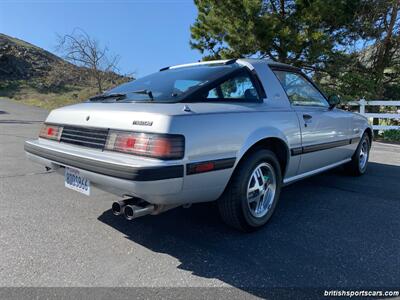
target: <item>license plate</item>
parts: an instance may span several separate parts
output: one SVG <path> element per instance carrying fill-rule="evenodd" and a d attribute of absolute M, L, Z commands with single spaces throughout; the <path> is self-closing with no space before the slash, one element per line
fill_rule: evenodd
<path fill-rule="evenodd" d="M 65 187 L 66 187 L 84 194 L 89 196 L 90 194 L 90 183 L 89 179 L 86 178 L 80 174 L 79 170 L 74 169 L 66 167 L 65 170 Z"/>

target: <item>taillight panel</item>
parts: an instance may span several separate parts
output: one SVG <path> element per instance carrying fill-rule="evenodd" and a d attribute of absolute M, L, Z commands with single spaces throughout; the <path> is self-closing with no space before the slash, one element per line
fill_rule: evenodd
<path fill-rule="evenodd" d="M 113 151 L 131 154 L 168 160 L 184 158 L 184 138 L 182 135 L 166 134 L 142 133 L 114 130 L 110 130 L 106 144 L 105 150 Z"/>
<path fill-rule="evenodd" d="M 185 142 L 184 135 L 170 134 L 143 133 L 109 129 L 106 132 L 106 138 L 104 147 L 96 147 L 100 149 L 124 153 L 155 158 L 166 160 L 181 159 L 184 155 Z M 76 144 L 79 142 L 79 146 L 89 147 L 93 148 L 94 141 L 90 140 L 90 130 L 94 130 L 92 139 L 98 139 L 99 129 L 93 128 L 75 126 L 71 129 L 66 125 L 44 124 L 38 137 L 58 141 L 64 143 Z M 67 126 L 65 130 L 69 130 L 65 137 L 62 135 L 63 131 L 63 126 Z"/>
<path fill-rule="evenodd" d="M 60 141 L 61 136 L 63 128 L 64 127 L 56 125 L 48 124 L 44 124 L 41 129 L 40 134 L 39 132 L 39 137 L 42 138 L 53 140 Z"/>

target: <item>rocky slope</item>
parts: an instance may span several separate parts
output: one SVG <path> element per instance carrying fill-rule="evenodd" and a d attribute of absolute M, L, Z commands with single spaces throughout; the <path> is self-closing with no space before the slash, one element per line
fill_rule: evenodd
<path fill-rule="evenodd" d="M 11 98 L 29 104 L 43 107 L 50 109 L 61 106 L 86 100 L 89 97 L 99 92 L 88 69 L 83 67 L 79 67 L 66 61 L 50 52 L 31 44 L 16 38 L 5 35 L 0 33 L 0 97 L 4 97 Z M 103 76 L 107 79 L 103 83 L 103 88 L 108 89 L 114 86 L 131 79 L 112 72 L 108 72 Z"/>
<path fill-rule="evenodd" d="M 70 65 L 60 58 L 49 52 L 26 42 L 0 33 L 0 80 L 20 80 L 46 76 L 56 65 Z"/>
<path fill-rule="evenodd" d="M 19 80 L 30 81 L 34 80 L 37 85 L 46 88 L 55 89 L 67 84 L 70 85 L 90 85 L 90 78 L 88 69 L 76 66 L 45 50 L 22 40 L 12 37 L 0 33 L 0 81 L 14 81 Z M 124 77 L 114 73 L 109 73 L 110 81 L 117 82 L 127 80 Z"/>

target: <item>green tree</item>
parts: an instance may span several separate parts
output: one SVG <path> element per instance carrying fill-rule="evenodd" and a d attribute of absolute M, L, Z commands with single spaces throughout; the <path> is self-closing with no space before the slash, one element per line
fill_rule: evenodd
<path fill-rule="evenodd" d="M 400 98 L 400 73 L 399 0 L 241 0 L 195 0 L 198 10 L 198 16 L 191 28 L 191 47 L 204 53 L 204 60 L 211 59 L 246 57 L 264 57 L 302 67 L 310 66 L 315 70 L 311 74 L 328 92 L 342 95 L 346 99 L 354 99 L 364 97 L 371 99 Z"/>
<path fill-rule="evenodd" d="M 364 52 L 363 58 L 372 77 L 375 84 L 377 98 L 381 98 L 385 97 L 385 90 L 393 83 L 399 83 L 400 67 L 400 37 L 399 33 L 400 21 L 400 13 L 399 15 L 400 4 L 400 0 L 370 0 L 370 10 L 361 11 L 360 15 L 363 26 L 362 30 L 363 34 L 362 38 L 371 44 Z"/>
<path fill-rule="evenodd" d="M 353 23 L 349 28 L 349 32 L 352 32 L 352 38 L 346 47 L 346 51 L 343 52 L 340 59 L 334 58 L 331 63 L 326 65 L 325 71 L 329 73 L 329 80 L 324 80 L 324 84 L 330 84 L 340 92 L 350 98 L 364 97 L 368 99 L 389 99 L 400 98 L 399 88 L 400 62 L 399 9 L 399 0 L 391 0 L 387 1 L 379 0 L 364 0 L 358 10 Z"/>
<path fill-rule="evenodd" d="M 347 29 L 353 20 L 360 0 L 271 0 L 267 1 L 257 0 L 228 0 L 224 1 L 214 0 L 194 0 L 199 12 L 197 18 L 191 29 L 191 47 L 199 50 L 205 55 L 204 59 L 212 59 L 255 56 L 260 57 L 267 57 L 271 59 L 300 66 L 310 65 L 317 66 L 329 60 L 332 53 L 342 51 L 336 46 L 347 43 L 348 35 Z"/>

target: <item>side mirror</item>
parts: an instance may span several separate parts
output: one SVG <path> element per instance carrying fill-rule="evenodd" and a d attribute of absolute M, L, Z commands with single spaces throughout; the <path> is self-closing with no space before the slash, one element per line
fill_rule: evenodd
<path fill-rule="evenodd" d="M 340 98 L 336 95 L 333 95 L 328 97 L 329 109 L 332 109 L 337 106 L 340 102 Z"/>

